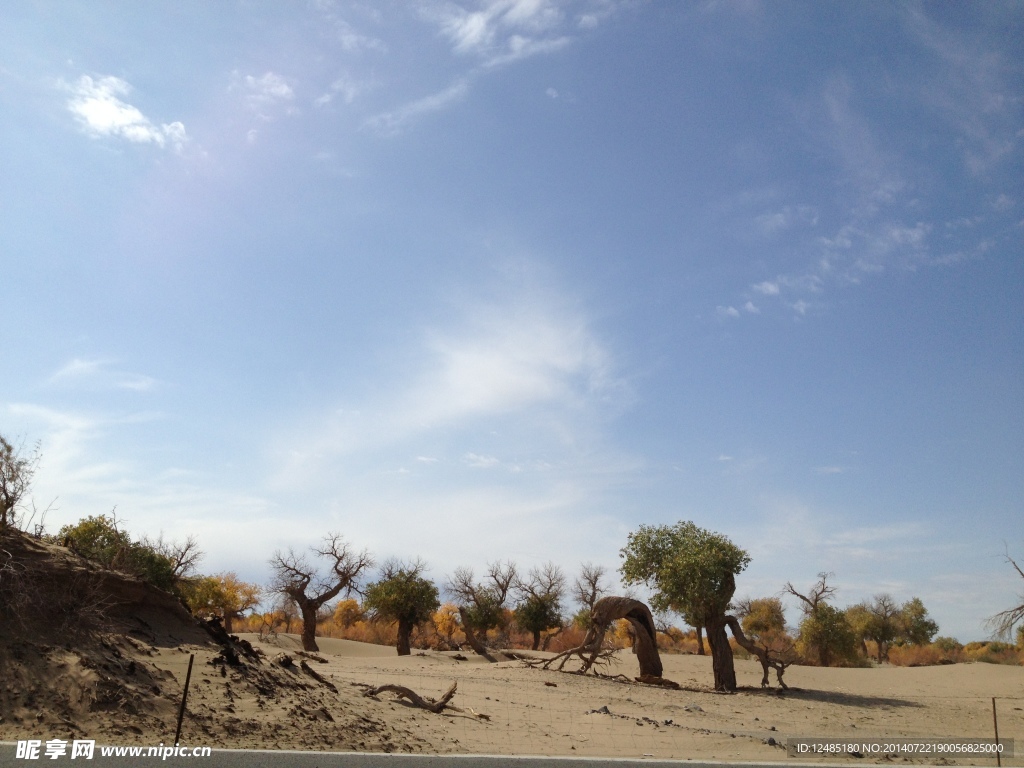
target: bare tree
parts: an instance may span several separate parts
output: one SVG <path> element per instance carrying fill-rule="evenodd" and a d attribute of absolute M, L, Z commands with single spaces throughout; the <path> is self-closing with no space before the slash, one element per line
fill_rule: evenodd
<path fill-rule="evenodd" d="M 30 454 L 26 455 L 20 446 L 16 448 L 2 436 L 0 436 L 0 532 L 9 526 L 13 527 L 17 522 L 18 509 L 31 484 L 40 460 L 40 455 L 38 443 Z"/>
<path fill-rule="evenodd" d="M 486 637 L 489 630 L 503 624 L 505 607 L 511 590 L 518 580 L 517 566 L 511 561 L 503 564 L 500 560 L 488 565 L 487 576 L 483 582 L 476 582 L 473 570 L 466 567 L 457 567 L 444 589 L 454 598 L 459 608 L 461 622 L 467 641 L 476 653 L 487 658 L 491 658 L 486 649 Z"/>
<path fill-rule="evenodd" d="M 206 554 L 199 549 L 198 541 L 195 536 L 189 535 L 184 542 L 165 541 L 162 534 L 154 541 L 145 536 L 138 542 L 168 560 L 171 567 L 175 583 L 187 578 L 194 574 L 199 563 Z"/>
<path fill-rule="evenodd" d="M 325 536 L 321 547 L 311 547 L 311 552 L 319 559 L 327 562 L 325 570 L 312 563 L 303 555 L 297 555 L 291 548 L 285 556 L 278 550 L 270 561 L 274 573 L 270 589 L 288 598 L 296 604 L 302 616 L 302 644 L 305 651 L 319 651 L 315 637 L 319 610 L 328 602 L 344 591 L 349 594 L 356 589 L 358 576 L 372 565 L 372 559 L 367 551 L 357 553 L 351 550 L 338 533 L 332 533 Z"/>
<path fill-rule="evenodd" d="M 607 588 L 603 581 L 608 572 L 604 566 L 592 564 L 588 562 L 581 565 L 580 575 L 574 581 L 572 587 L 572 596 L 581 607 L 591 613 L 595 604 L 601 597 L 607 594 Z"/>
<path fill-rule="evenodd" d="M 835 573 L 822 572 L 818 573 L 818 580 L 811 588 L 806 595 L 799 592 L 789 581 L 784 585 L 783 592 L 796 597 L 802 601 L 801 608 L 806 615 L 812 613 L 818 608 L 819 604 L 828 600 L 835 595 L 835 588 L 827 584 L 828 579 L 833 577 Z"/>
<path fill-rule="evenodd" d="M 1013 628 L 1019 622 L 1024 621 L 1024 593 L 1018 596 L 1022 602 L 1016 606 L 995 614 L 986 621 L 986 627 L 996 636 L 1008 640 L 1012 637 Z M 1024 573 L 1021 565 L 1012 558 L 1007 550 L 1005 556 L 1006 560 L 1023 579 Z"/>

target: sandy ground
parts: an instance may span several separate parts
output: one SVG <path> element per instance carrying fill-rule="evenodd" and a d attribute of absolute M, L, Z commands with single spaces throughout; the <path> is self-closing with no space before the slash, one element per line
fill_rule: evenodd
<path fill-rule="evenodd" d="M 792 690 L 783 695 L 760 691 L 760 667 L 754 662 L 736 661 L 741 692 L 730 696 L 709 691 L 712 675 L 709 657 L 664 655 L 665 676 L 685 687 L 679 691 L 529 668 L 517 661 L 490 664 L 470 654 L 463 662 L 454 653 L 425 652 L 399 659 L 393 650 L 340 640 L 322 639 L 320 656 L 328 663 L 313 665 L 340 688 L 391 683 L 407 686 L 422 695 L 437 698 L 456 680 L 459 690 L 451 703 L 490 716 L 488 721 L 464 714 L 435 715 L 409 706 L 387 692 L 377 697 L 389 711 L 385 718 L 401 732 L 417 734 L 435 752 L 764 760 L 785 760 L 784 748 L 767 743 L 770 738 L 783 745 L 791 737 L 832 737 L 851 739 L 887 737 L 990 737 L 992 733 L 991 697 L 996 695 L 1001 738 L 1014 738 L 1024 749 L 1024 668 L 977 664 L 916 668 L 824 669 L 793 666 L 786 675 Z M 281 635 L 273 646 L 248 636 L 269 654 L 299 648 L 296 638 Z M 610 673 L 637 674 L 636 660 L 624 651 Z M 1003 764 L 1024 765 L 1020 756 Z M 994 763 L 990 759 L 961 762 Z"/>
<path fill-rule="evenodd" d="M 824 669 L 792 666 L 785 675 L 791 691 L 760 690 L 760 668 L 755 662 L 737 661 L 739 693 L 714 694 L 709 657 L 663 655 L 665 677 L 682 686 L 677 690 L 631 683 L 639 668 L 630 652 L 620 652 L 604 679 L 537 669 L 515 660 L 489 663 L 469 652 L 420 652 L 400 659 L 393 648 L 322 638 L 317 656 L 303 654 L 295 636 L 244 636 L 259 652 L 237 664 L 232 650 L 245 650 L 211 626 L 204 628 L 170 595 L 129 577 L 96 567 L 66 549 L 12 533 L 2 541 L 8 563 L 0 587 L 0 740 L 94 739 L 102 744 L 153 746 L 172 743 L 190 657 L 195 656 L 180 743 L 191 746 L 444 754 L 453 753 L 784 761 L 787 738 L 829 737 L 848 741 L 883 738 L 988 738 L 993 734 L 992 697 L 997 697 L 1000 737 L 1015 739 L 1021 754 L 1002 763 L 1024 767 L 1024 668 L 975 663 L 922 668 Z M 368 698 L 366 689 L 387 684 L 404 686 L 422 696 L 437 699 L 457 681 L 457 691 L 451 703 L 463 711 L 428 712 L 385 692 Z M 928 754 L 911 760 L 916 763 L 941 764 L 950 760 Z M 992 766 L 991 756 L 955 761 Z"/>
<path fill-rule="evenodd" d="M 1024 668 L 976 664 L 918 668 L 823 669 L 792 666 L 785 675 L 791 691 L 761 690 L 758 664 L 736 660 L 741 692 L 729 695 L 712 693 L 709 657 L 664 655 L 665 676 L 683 686 L 680 691 L 531 668 L 519 660 L 491 664 L 471 654 L 420 652 L 400 659 L 392 648 L 322 638 L 317 656 L 303 655 L 295 636 L 280 635 L 270 641 L 243 635 L 267 656 L 261 663 L 235 666 L 214 663 L 220 647 L 197 636 L 183 642 L 151 641 L 124 635 L 108 637 L 89 649 L 23 643 L 11 647 L 0 692 L 0 739 L 94 738 L 105 743 L 152 745 L 171 741 L 190 654 L 195 658 L 181 743 L 206 746 L 349 751 L 631 757 L 772 761 L 786 761 L 785 740 L 795 737 L 835 737 L 847 740 L 886 737 L 991 737 L 993 696 L 997 697 L 1000 735 L 1024 747 Z M 395 683 L 426 697 L 439 698 L 456 681 L 459 687 L 451 703 L 467 711 L 436 714 L 414 707 L 388 691 L 366 698 L 366 687 Z M 992 758 L 948 760 L 931 755 L 901 762 L 994 765 Z M 609 674 L 637 675 L 635 657 L 622 651 Z M 285 668 L 271 660 L 283 652 L 294 662 Z M 1003 765 L 1024 765 L 1020 756 L 1003 760 Z"/>

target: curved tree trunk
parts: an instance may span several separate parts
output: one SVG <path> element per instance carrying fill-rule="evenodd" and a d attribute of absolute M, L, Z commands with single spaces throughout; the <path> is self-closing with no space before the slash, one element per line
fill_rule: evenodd
<path fill-rule="evenodd" d="M 714 688 L 718 691 L 735 691 L 737 686 L 733 655 L 726 631 L 726 617 L 720 617 L 709 622 L 706 626 L 708 642 L 710 646 L 713 665 L 714 681 Z"/>
<path fill-rule="evenodd" d="M 699 625 L 695 627 L 696 632 L 697 644 L 697 651 L 698 655 L 705 655 L 704 643 L 703 638 L 703 627 Z"/>
<path fill-rule="evenodd" d="M 746 637 L 738 620 L 734 616 L 728 615 L 724 617 L 725 624 L 731 629 L 738 644 L 759 659 L 762 667 L 763 675 L 761 685 L 763 689 L 769 686 L 769 668 L 775 668 L 779 684 L 782 689 L 787 689 L 788 687 L 783 680 L 784 671 L 790 662 L 777 656 L 773 658 L 770 650 L 766 647 L 759 646 Z"/>
<path fill-rule="evenodd" d="M 595 603 L 591 616 L 593 625 L 600 628 L 603 636 L 603 629 L 616 619 L 624 618 L 628 620 L 635 631 L 636 641 L 634 647 L 640 666 L 641 677 L 662 678 L 663 668 L 657 648 L 655 623 L 649 608 L 643 602 L 623 597 L 605 597 Z"/>
<path fill-rule="evenodd" d="M 496 662 L 495 658 L 487 652 L 485 645 L 478 639 L 471 626 L 465 609 L 460 607 L 459 610 L 463 633 L 465 634 L 467 642 L 474 652 L 491 662 Z"/>
<path fill-rule="evenodd" d="M 411 622 L 400 619 L 398 623 L 397 655 L 402 656 L 411 655 L 410 638 L 414 626 Z"/>
<path fill-rule="evenodd" d="M 535 651 L 539 649 L 541 638 L 541 634 L 540 630 L 533 630 L 533 640 L 531 649 Z"/>

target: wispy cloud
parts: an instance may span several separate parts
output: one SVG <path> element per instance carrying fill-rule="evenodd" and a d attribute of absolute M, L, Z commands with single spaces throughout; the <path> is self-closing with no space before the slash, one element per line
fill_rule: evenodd
<path fill-rule="evenodd" d="M 935 74 L 923 90 L 923 98 L 956 128 L 959 134 L 965 165 L 972 174 L 980 174 L 1009 159 L 1021 144 L 1020 107 L 1022 102 L 1019 61 L 1005 61 L 994 51 L 983 36 L 974 36 L 959 27 L 954 31 L 930 17 L 925 6 L 907 5 L 902 15 L 904 26 L 940 65 L 928 70 Z M 1001 11 L 998 5 L 990 9 L 997 14 Z"/>
<path fill-rule="evenodd" d="M 74 358 L 51 375 L 47 380 L 50 385 L 73 386 L 86 386 L 96 388 L 115 388 L 139 391 L 150 391 L 159 384 L 157 379 L 146 375 L 118 370 L 113 367 L 113 361 L 98 359 L 86 359 Z"/>
<path fill-rule="evenodd" d="M 263 120 L 268 121 L 282 113 L 290 115 L 297 114 L 299 110 L 294 106 L 295 94 L 292 84 L 284 77 L 270 70 L 261 75 L 243 75 L 238 72 L 233 73 L 231 89 L 243 92 L 248 107 Z"/>
<path fill-rule="evenodd" d="M 811 136 L 826 148 L 845 189 L 837 222 L 827 232 L 820 232 L 822 216 L 817 207 L 800 203 L 776 205 L 772 210 L 751 215 L 753 228 L 765 238 L 790 237 L 796 252 L 806 254 L 805 266 L 778 273 L 748 285 L 744 298 L 772 298 L 798 315 L 805 315 L 814 306 L 823 305 L 824 291 L 860 283 L 891 270 L 914 270 L 924 266 L 949 265 L 982 255 L 992 245 L 978 239 L 970 244 L 970 231 L 957 225 L 957 239 L 951 239 L 950 222 L 929 220 L 915 206 L 913 186 L 906 181 L 903 161 L 880 137 L 885 128 L 870 120 L 855 107 L 857 94 L 853 83 L 844 76 L 833 76 L 821 93 L 815 108 L 807 109 L 804 118 Z M 737 317 L 730 305 L 719 305 L 718 315 Z M 996 197 L 989 210 L 1007 206 L 1009 198 Z M 960 247 L 949 249 L 949 242 L 960 242 Z"/>
<path fill-rule="evenodd" d="M 454 105 L 463 99 L 476 79 L 495 69 L 536 56 L 553 53 L 567 46 L 584 30 L 592 29 L 611 15 L 615 6 L 605 0 L 591 0 L 574 4 L 555 3 L 550 0 L 480 0 L 472 3 L 428 2 L 420 6 L 420 18 L 436 27 L 442 36 L 449 41 L 456 63 L 468 61 L 469 66 L 460 65 L 462 71 L 446 88 L 372 117 L 364 124 L 384 133 L 397 134 L 404 125 L 412 120 Z M 549 89 L 548 93 L 557 96 L 557 90 Z"/>
<path fill-rule="evenodd" d="M 468 8 L 453 3 L 431 9 L 428 13 L 439 25 L 442 32 L 452 42 L 454 52 L 461 54 L 471 54 L 482 59 L 484 66 L 491 66 L 549 50 L 553 44 L 563 45 L 567 38 L 555 33 L 564 23 L 564 13 L 560 7 L 546 0 L 486 0 Z"/>
<path fill-rule="evenodd" d="M 366 125 L 382 133 L 391 134 L 400 132 L 404 125 L 410 121 L 425 115 L 442 110 L 464 98 L 469 88 L 469 81 L 465 79 L 460 79 L 443 90 L 415 100 L 396 109 L 379 114 L 368 119 Z"/>
<path fill-rule="evenodd" d="M 629 387 L 616 375 L 610 352 L 595 334 L 585 316 L 541 292 L 487 303 L 467 302 L 453 315 L 461 319 L 423 333 L 418 348 L 402 352 L 402 357 L 415 363 L 394 382 L 383 385 L 373 401 L 349 404 L 333 415 L 313 417 L 319 426 L 302 429 L 281 441 L 294 446 L 283 460 L 282 478 L 319 475 L 326 467 L 370 454 L 403 457 L 422 455 L 444 459 L 434 446 L 424 455 L 419 445 L 433 445 L 436 439 L 450 447 L 447 466 L 472 454 L 478 466 L 487 456 L 533 454 L 516 460 L 534 467 L 545 451 L 571 458 L 585 446 L 599 450 L 601 425 L 629 403 Z M 489 439 L 495 446 L 481 444 L 477 438 L 467 438 L 468 444 L 459 447 L 460 435 L 477 435 L 499 429 L 503 432 Z"/>
<path fill-rule="evenodd" d="M 118 137 L 134 143 L 150 143 L 161 147 L 170 146 L 179 150 L 188 139 L 184 125 L 180 121 L 156 125 L 137 108 L 123 100 L 131 93 L 131 86 L 124 80 L 111 76 L 101 77 L 95 80 L 89 76 L 81 76 L 69 89 L 72 95 L 67 104 L 69 111 L 74 115 L 83 131 L 94 137 Z"/>

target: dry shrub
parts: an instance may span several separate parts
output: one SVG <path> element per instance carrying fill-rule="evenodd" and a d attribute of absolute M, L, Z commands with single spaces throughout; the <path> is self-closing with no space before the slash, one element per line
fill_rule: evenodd
<path fill-rule="evenodd" d="M 580 646 L 583 642 L 586 635 L 586 630 L 575 625 L 571 625 L 558 634 L 549 644 L 548 650 L 555 653 L 560 653 L 566 650 Z"/>
<path fill-rule="evenodd" d="M 698 650 L 696 632 L 692 630 L 685 632 L 675 627 L 670 627 L 662 632 L 658 632 L 657 639 L 659 651 L 663 653 L 674 654 L 696 654 Z"/>
<path fill-rule="evenodd" d="M 26 557 L 15 537 L 21 534 L 14 534 L 0 538 L 0 620 L 7 626 L 25 633 L 78 636 L 91 634 L 109 623 L 108 611 L 114 604 L 105 587 L 102 574 L 89 569 L 63 570 L 44 558 Z"/>
<path fill-rule="evenodd" d="M 890 649 L 888 661 L 893 666 L 915 667 L 959 663 L 967 658 L 961 649 L 945 649 L 933 643 L 928 645 L 913 645 L 895 646 Z"/>
<path fill-rule="evenodd" d="M 985 663 L 1013 665 L 1024 665 L 1024 653 L 1006 642 L 969 642 L 962 650 L 969 660 Z"/>

